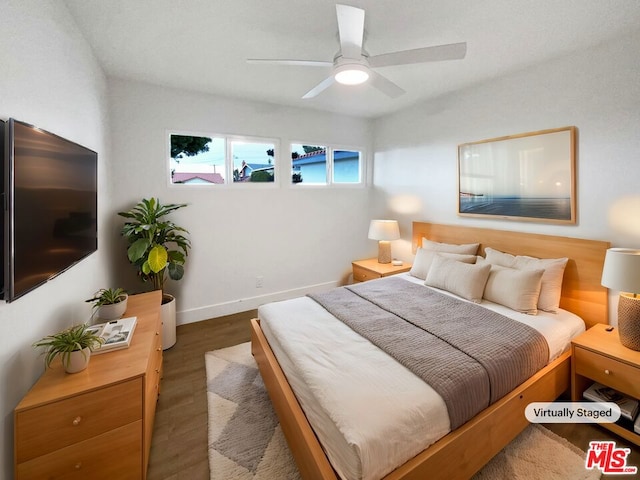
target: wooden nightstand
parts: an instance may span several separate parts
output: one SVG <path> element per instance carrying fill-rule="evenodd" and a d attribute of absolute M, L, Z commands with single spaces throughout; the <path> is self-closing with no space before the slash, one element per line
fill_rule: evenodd
<path fill-rule="evenodd" d="M 624 347 L 620 342 L 617 328 L 607 332 L 608 325 L 598 324 L 572 341 L 571 384 L 571 395 L 573 401 L 583 401 L 582 394 L 594 381 L 598 382 L 640 400 L 640 352 Z M 632 425 L 630 430 L 617 424 L 599 424 L 603 427 L 610 430 L 629 441 L 640 446 L 640 435 L 634 434 Z"/>
<path fill-rule="evenodd" d="M 412 265 L 408 263 L 404 263 L 400 266 L 395 266 L 391 263 L 385 264 L 378 263 L 377 257 L 371 259 L 361 260 L 352 262 L 353 276 L 354 282 L 361 282 L 384 277 L 400 273 L 407 272 L 411 269 Z"/>

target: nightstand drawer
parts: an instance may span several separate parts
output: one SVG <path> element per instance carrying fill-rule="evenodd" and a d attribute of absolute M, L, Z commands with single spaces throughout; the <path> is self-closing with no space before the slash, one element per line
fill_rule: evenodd
<path fill-rule="evenodd" d="M 640 369 L 631 365 L 580 347 L 575 347 L 574 354 L 575 370 L 577 374 L 591 379 L 632 396 L 636 398 L 640 398 Z"/>
<path fill-rule="evenodd" d="M 353 265 L 353 279 L 358 282 L 362 282 L 374 279 L 381 278 L 382 275 L 367 269 L 360 267 L 356 265 Z"/>

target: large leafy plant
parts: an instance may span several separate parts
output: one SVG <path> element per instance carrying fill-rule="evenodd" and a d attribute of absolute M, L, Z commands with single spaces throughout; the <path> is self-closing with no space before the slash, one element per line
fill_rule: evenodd
<path fill-rule="evenodd" d="M 127 239 L 128 245 L 127 254 L 130 261 L 138 270 L 138 275 L 145 281 L 152 281 L 154 289 L 163 290 L 165 280 L 167 275 L 174 280 L 180 280 L 184 274 L 184 264 L 191 244 L 189 239 L 184 235 L 190 233 L 165 217 L 172 212 L 186 206 L 186 204 L 172 204 L 162 205 L 157 198 L 143 199 L 130 210 L 117 214 L 127 219 L 122 229 L 122 235 Z"/>

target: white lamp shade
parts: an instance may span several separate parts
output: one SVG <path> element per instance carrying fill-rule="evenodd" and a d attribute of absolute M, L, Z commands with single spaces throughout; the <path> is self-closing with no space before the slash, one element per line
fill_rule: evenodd
<path fill-rule="evenodd" d="M 623 248 L 609 248 L 606 253 L 601 283 L 604 286 L 614 290 L 636 294 L 640 292 L 640 250 Z"/>
<path fill-rule="evenodd" d="M 399 239 L 400 237 L 398 222 L 394 220 L 372 220 L 369 227 L 368 238 L 370 239 L 382 241 L 390 241 Z"/>

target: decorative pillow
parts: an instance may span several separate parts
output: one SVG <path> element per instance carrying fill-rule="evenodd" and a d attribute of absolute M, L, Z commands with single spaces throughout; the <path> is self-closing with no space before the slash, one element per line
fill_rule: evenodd
<path fill-rule="evenodd" d="M 520 270 L 536 270 L 540 269 L 544 270 L 538 302 L 538 309 L 549 312 L 554 313 L 558 311 L 560 301 L 563 277 L 568 258 L 548 259 L 542 259 L 526 256 L 515 256 L 486 247 L 485 250 L 486 260 L 490 263 Z"/>
<path fill-rule="evenodd" d="M 438 255 L 462 262 L 472 264 L 476 262 L 477 256 L 473 255 L 466 255 L 451 253 L 439 252 L 423 249 L 425 248 L 418 248 L 416 254 L 413 265 L 409 273 L 413 276 L 425 280 L 434 257 Z"/>
<path fill-rule="evenodd" d="M 479 243 L 467 244 L 449 244 L 445 243 L 435 242 L 423 237 L 422 240 L 422 248 L 433 251 L 449 253 L 463 254 L 476 255 L 479 247 Z"/>
<path fill-rule="evenodd" d="M 436 255 L 433 259 L 432 263 L 426 278 L 425 285 L 445 290 L 476 303 L 481 303 L 483 292 L 491 269 L 491 265 L 486 263 L 482 265 L 468 264 L 444 257 L 440 255 Z"/>
<path fill-rule="evenodd" d="M 541 288 L 541 279 L 545 270 L 520 270 L 487 263 L 492 266 L 490 272 L 484 291 L 483 297 L 488 300 L 505 306 L 517 311 L 529 314 L 535 315 L 539 312 L 537 307 Z"/>

